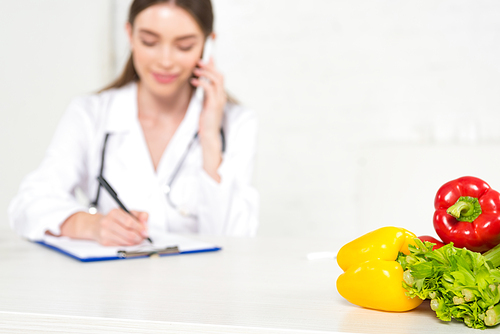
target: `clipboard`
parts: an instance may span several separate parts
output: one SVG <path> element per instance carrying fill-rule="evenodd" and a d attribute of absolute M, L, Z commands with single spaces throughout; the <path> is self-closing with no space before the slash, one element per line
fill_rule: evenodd
<path fill-rule="evenodd" d="M 150 236 L 153 241 L 153 245 L 146 241 L 139 245 L 134 246 L 116 247 L 109 247 L 103 246 L 94 241 L 71 239 L 67 237 L 57 237 L 46 235 L 43 240 L 36 240 L 33 242 L 63 254 L 81 262 L 90 262 L 116 260 L 159 257 L 177 255 L 220 251 L 221 247 L 208 243 L 195 240 L 178 235 L 163 233 L 156 233 Z"/>

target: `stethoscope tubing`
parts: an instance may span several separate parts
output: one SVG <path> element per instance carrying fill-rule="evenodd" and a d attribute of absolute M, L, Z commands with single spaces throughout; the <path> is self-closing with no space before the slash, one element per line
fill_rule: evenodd
<path fill-rule="evenodd" d="M 170 206 L 178 211 L 184 216 L 196 217 L 196 215 L 190 213 L 186 210 L 180 209 L 178 205 L 173 202 L 170 195 L 172 187 L 194 143 L 198 137 L 198 132 L 196 132 L 187 147 L 181 158 L 174 169 L 167 183 L 164 188 L 164 192 L 167 200 Z M 111 133 L 106 133 L 104 140 L 102 149 L 101 154 L 101 163 L 99 173 L 99 177 L 103 177 L 104 166 L 106 149 L 108 140 Z M 100 194 L 101 185 L 99 182 L 96 194 L 95 200 L 90 203 L 89 208 L 89 213 L 97 214 L 97 210 Z M 224 153 L 226 149 L 226 143 L 225 134 L 222 127 L 220 131 L 221 136 L 222 146 L 222 153 Z"/>

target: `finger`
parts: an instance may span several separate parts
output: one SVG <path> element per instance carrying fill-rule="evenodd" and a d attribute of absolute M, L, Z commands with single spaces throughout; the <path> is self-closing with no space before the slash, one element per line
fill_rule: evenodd
<path fill-rule="evenodd" d="M 198 68 L 195 68 L 195 73 L 198 77 L 203 76 L 205 72 L 212 73 L 217 80 L 216 81 L 213 77 L 212 80 L 218 82 L 222 85 L 224 77 L 222 73 L 218 71 L 214 64 L 212 59 L 209 63 L 200 63 Z"/>
<path fill-rule="evenodd" d="M 222 81 L 223 77 L 222 73 L 218 71 L 216 67 L 214 65 L 213 61 L 212 61 L 208 63 L 199 63 L 199 67 L 195 68 L 195 72 L 197 70 L 202 71 L 206 71 L 214 74 L 218 79 L 218 81 Z"/>
<path fill-rule="evenodd" d="M 142 238 L 141 240 L 128 240 L 115 231 L 109 231 L 108 239 L 109 245 L 110 246 L 130 246 L 138 244 L 142 242 Z"/>
<path fill-rule="evenodd" d="M 211 81 L 210 82 L 210 83 L 216 86 L 216 90 L 220 90 L 223 86 L 223 76 L 211 71 L 206 70 L 202 69 L 195 69 L 194 73 L 201 79 L 199 80 L 204 80 L 201 78 L 205 78 Z"/>
<path fill-rule="evenodd" d="M 143 237 L 145 238 L 149 237 L 148 224 L 147 226 L 149 215 L 147 212 L 133 211 L 130 212 L 139 220 L 139 222 L 144 226 L 144 230 L 141 232 L 140 232 Z"/>
<path fill-rule="evenodd" d="M 114 240 L 119 240 L 120 242 L 124 242 L 124 244 L 129 245 L 133 245 L 141 243 L 144 239 L 144 236 L 139 232 L 135 230 L 129 229 L 125 227 L 121 224 L 120 223 L 115 221 L 115 224 L 110 228 L 112 234 L 113 232 Z"/>
<path fill-rule="evenodd" d="M 98 242 L 105 246 L 126 246 L 136 244 L 143 240 L 129 240 L 125 237 L 120 234 L 120 229 L 124 230 L 124 228 L 111 217 L 106 215 L 100 222 L 100 228 Z"/>
<path fill-rule="evenodd" d="M 136 217 L 139 221 L 139 222 L 143 224 L 147 224 L 149 216 L 150 215 L 146 212 L 131 210 L 132 215 Z"/>
<path fill-rule="evenodd" d="M 145 230 L 145 229 L 144 225 L 140 223 L 138 219 L 132 215 L 120 209 L 115 209 L 117 210 L 112 210 L 111 215 L 120 225 L 127 229 L 131 230 L 136 231 L 140 233 Z"/>
<path fill-rule="evenodd" d="M 131 230 L 140 231 L 144 230 L 144 225 L 140 223 L 138 219 L 134 216 L 120 209 L 120 210 L 112 212 L 114 213 L 113 218 L 121 225 L 125 228 Z"/>
<path fill-rule="evenodd" d="M 192 84 L 197 87 L 199 86 L 203 88 L 207 94 L 208 95 L 215 96 L 215 89 L 214 85 L 213 85 L 208 82 L 207 81 L 194 78 L 190 80 Z"/>

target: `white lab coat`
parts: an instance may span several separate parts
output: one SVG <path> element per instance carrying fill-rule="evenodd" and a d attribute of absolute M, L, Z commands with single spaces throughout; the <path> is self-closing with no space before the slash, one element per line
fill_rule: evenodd
<path fill-rule="evenodd" d="M 258 225 L 258 194 L 251 185 L 256 143 L 257 124 L 254 112 L 237 105 L 230 104 L 226 105 L 223 125 L 226 141 L 226 150 L 218 172 L 222 180 L 218 184 L 202 169 L 202 152 L 199 140 L 195 141 L 172 186 L 171 197 L 174 204 L 197 217 L 186 217 L 168 203 L 164 192 L 165 186 L 198 129 L 199 114 L 202 107 L 201 100 L 194 94 L 184 118 L 165 151 L 155 172 L 138 117 L 137 104 L 137 85 L 133 83 L 121 88 L 83 97 L 73 100 L 60 122 L 53 139 L 40 166 L 23 180 L 19 192 L 9 206 L 10 225 L 17 233 L 31 240 L 41 239 L 47 230 L 59 236 L 61 224 L 73 213 L 89 210 L 86 206 L 79 203 L 75 197 L 75 189 L 80 188 L 90 201 L 94 201 L 96 195 L 103 143 L 106 133 L 111 133 L 107 143 L 103 176 L 116 191 L 120 199 L 129 210 L 149 212 L 148 228 L 177 233 L 195 233 L 221 235 L 254 236 Z M 102 187 L 97 209 L 104 214 L 119 206 Z"/>

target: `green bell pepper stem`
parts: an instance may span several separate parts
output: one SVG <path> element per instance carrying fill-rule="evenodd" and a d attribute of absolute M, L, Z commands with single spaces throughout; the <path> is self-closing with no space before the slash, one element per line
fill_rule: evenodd
<path fill-rule="evenodd" d="M 454 217 L 459 221 L 472 222 L 482 213 L 481 207 L 477 198 L 467 196 L 463 196 L 458 199 L 456 203 L 448 208 L 446 212 L 450 215 Z"/>

